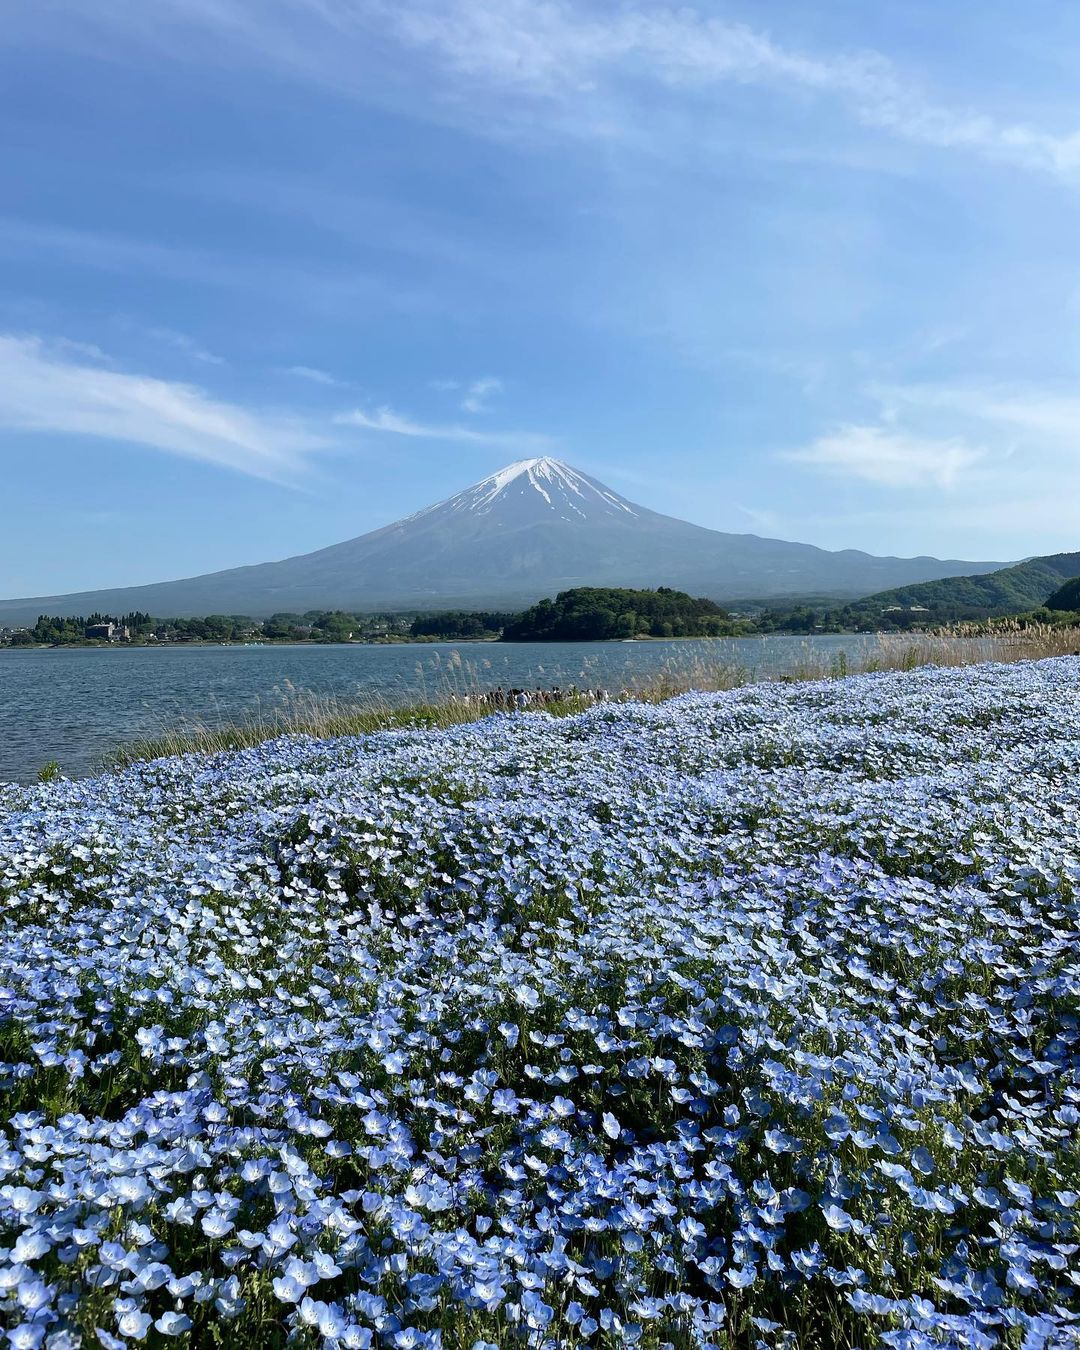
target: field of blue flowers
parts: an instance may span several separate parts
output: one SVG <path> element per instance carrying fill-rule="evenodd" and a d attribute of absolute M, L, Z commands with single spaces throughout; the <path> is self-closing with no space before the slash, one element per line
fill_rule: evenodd
<path fill-rule="evenodd" d="M 692 694 L 661 705 L 602 705 L 570 718 L 508 713 L 440 732 L 399 730 L 331 742 L 291 737 L 246 752 L 155 761 L 94 780 L 0 789 L 0 1320 L 17 1350 L 82 1346 L 519 1347 L 1077 1347 L 1080 1338 L 1080 660 L 1065 659 Z"/>

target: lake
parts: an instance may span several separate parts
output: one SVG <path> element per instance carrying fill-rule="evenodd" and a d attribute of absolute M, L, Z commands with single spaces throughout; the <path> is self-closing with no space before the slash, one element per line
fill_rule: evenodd
<path fill-rule="evenodd" d="M 106 754 L 119 745 L 189 723 L 222 724 L 273 709 L 300 693 L 379 698 L 401 704 L 447 692 L 503 687 L 602 686 L 614 692 L 664 668 L 687 668 L 700 659 L 738 664 L 760 674 L 784 672 L 813 654 L 827 658 L 842 650 L 854 657 L 872 640 L 849 635 L 824 635 L 811 638 L 787 637 L 628 643 L 504 644 L 185 646 L 0 650 L 0 781 L 30 782 L 44 763 L 56 759 L 68 777 L 84 776 L 100 768 Z"/>

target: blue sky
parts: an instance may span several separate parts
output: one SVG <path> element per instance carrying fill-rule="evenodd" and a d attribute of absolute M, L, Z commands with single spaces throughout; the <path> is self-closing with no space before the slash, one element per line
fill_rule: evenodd
<path fill-rule="evenodd" d="M 157 580 L 301 552 L 378 527 L 525 455 L 554 453 L 647 505 L 715 527 L 883 552 L 998 560 L 1080 546 L 1080 95 L 1080 9 L 1056 0 L 984 0 L 660 5 L 510 0 L 43 0 L 8 12 L 0 38 L 0 464 L 0 594 L 7 596 Z"/>

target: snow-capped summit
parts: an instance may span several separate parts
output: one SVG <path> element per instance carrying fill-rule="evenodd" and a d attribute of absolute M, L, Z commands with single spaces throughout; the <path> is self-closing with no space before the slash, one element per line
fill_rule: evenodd
<path fill-rule="evenodd" d="M 569 521 L 587 521 L 614 514 L 637 518 L 638 510 L 620 496 L 587 475 L 558 459 L 546 456 L 520 460 L 509 465 L 443 502 L 418 513 L 413 520 L 432 512 L 443 511 L 467 513 L 511 515 L 520 520 L 534 513 L 539 519 L 556 517 Z"/>
<path fill-rule="evenodd" d="M 854 596 L 925 580 L 994 570 L 999 564 L 873 557 L 856 551 L 830 552 L 809 545 L 715 531 L 635 505 L 583 472 L 551 456 L 519 460 L 445 500 L 380 529 L 309 554 L 178 581 L 106 591 L 0 602 L 0 624 L 32 622 L 39 614 L 124 613 L 139 609 L 163 618 L 220 613 L 253 615 L 338 608 L 350 611 L 469 609 L 513 610 L 574 586 L 674 587 L 721 601 L 804 595 Z"/>

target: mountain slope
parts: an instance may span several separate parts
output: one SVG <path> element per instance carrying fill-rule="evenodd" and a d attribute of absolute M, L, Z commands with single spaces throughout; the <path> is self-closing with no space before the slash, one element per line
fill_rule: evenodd
<path fill-rule="evenodd" d="M 1078 560 L 1077 575 L 1051 595 L 1045 602 L 1046 608 L 1066 612 L 1080 612 L 1080 560 Z"/>
<path fill-rule="evenodd" d="M 988 574 L 950 577 L 884 591 L 869 596 L 859 602 L 859 609 L 884 609 L 894 606 L 923 606 L 933 618 L 981 618 L 1021 613 L 1042 606 L 1062 585 L 1063 581 L 1080 575 L 1080 553 L 1064 553 L 1039 557 Z"/>
<path fill-rule="evenodd" d="M 664 515 L 629 502 L 594 479 L 555 459 L 522 460 L 440 503 L 360 537 L 301 556 L 167 583 L 0 602 L 0 625 L 32 621 L 39 614 L 122 613 L 137 609 L 165 617 L 225 613 L 264 615 L 276 612 L 338 607 L 352 610 L 522 607 L 555 592 L 581 585 L 670 586 L 719 600 L 817 595 L 853 597 L 884 587 L 995 568 L 1001 564 L 877 557 L 853 550 L 831 552 L 808 545 L 715 531 Z"/>

